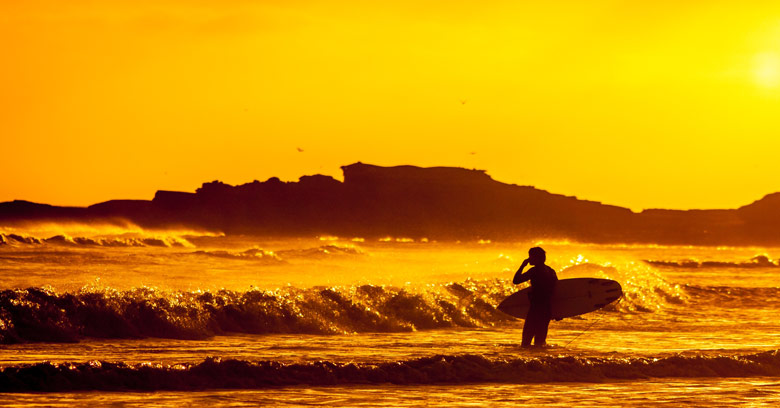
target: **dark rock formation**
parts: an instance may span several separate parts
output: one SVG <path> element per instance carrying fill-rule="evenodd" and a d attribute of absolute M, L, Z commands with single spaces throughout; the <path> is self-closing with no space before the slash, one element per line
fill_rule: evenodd
<path fill-rule="evenodd" d="M 109 222 L 130 222 L 146 228 L 195 228 L 237 234 L 289 236 L 323 234 L 366 237 L 393 236 L 439 239 L 479 239 L 564 238 L 588 242 L 648 242 L 664 244 L 747 245 L 774 245 L 780 242 L 780 192 L 735 210 L 650 210 L 634 213 L 628 209 L 551 193 L 528 186 L 511 185 L 495 181 L 483 171 L 444 167 L 424 168 L 409 166 L 385 167 L 357 163 L 343 167 L 344 183 L 324 175 L 304 176 L 297 182 L 282 182 L 277 178 L 234 186 L 217 181 L 205 183 L 194 193 L 167 191 L 158 191 L 153 200 L 114 200 L 85 207 L 58 207 L 21 201 L 0 203 L 0 225 L 42 221 Z"/>

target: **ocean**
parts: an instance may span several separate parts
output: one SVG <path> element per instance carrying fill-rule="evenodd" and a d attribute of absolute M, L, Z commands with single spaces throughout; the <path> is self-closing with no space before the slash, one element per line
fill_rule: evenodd
<path fill-rule="evenodd" d="M 780 302 L 778 280 L 780 248 L 585 244 L 555 240 L 440 242 L 399 237 L 368 239 L 355 237 L 269 238 L 217 235 L 186 231 L 92 230 L 65 234 L 52 230 L 9 230 L 0 235 L 0 404 L 11 406 L 70 406 L 74 404 L 124 406 L 232 405 L 337 406 L 515 406 L 519 403 L 552 406 L 740 405 L 773 406 L 780 402 Z M 523 323 L 496 310 L 497 303 L 525 285 L 513 286 L 511 279 L 531 246 L 542 246 L 559 278 L 592 277 L 618 280 L 626 294 L 619 301 L 591 314 L 551 322 L 547 349 L 524 349 L 519 346 Z"/>

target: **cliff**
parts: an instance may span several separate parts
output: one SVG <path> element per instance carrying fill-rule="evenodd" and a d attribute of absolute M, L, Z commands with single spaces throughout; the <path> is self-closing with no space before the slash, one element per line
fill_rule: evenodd
<path fill-rule="evenodd" d="M 780 243 L 780 193 L 772 194 L 747 206 L 732 210 L 651 210 L 635 213 L 628 209 L 551 193 L 529 186 L 521 186 L 495 181 L 483 171 L 445 167 L 423 168 L 411 166 L 385 167 L 356 163 L 343 167 L 344 183 L 323 175 L 304 176 L 297 182 L 283 182 L 276 178 L 234 186 L 217 181 L 205 183 L 195 192 L 158 191 L 152 200 L 114 200 L 85 207 L 58 207 L 21 201 L 0 203 L 0 225 L 41 221 L 110 222 L 120 220 L 131 222 L 146 228 L 199 228 L 233 234 L 296 236 L 323 234 L 366 237 L 397 236 L 439 239 L 492 239 L 563 238 L 589 242 L 643 242 L 665 244 L 750 245 L 772 245 Z"/>

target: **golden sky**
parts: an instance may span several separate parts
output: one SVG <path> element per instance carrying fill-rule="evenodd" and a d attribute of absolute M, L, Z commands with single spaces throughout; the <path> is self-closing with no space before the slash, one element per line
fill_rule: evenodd
<path fill-rule="evenodd" d="M 498 180 L 638 209 L 649 208 L 734 208 L 780 189 L 780 3 L 735 1 L 566 1 L 550 2 L 488 1 L 174 1 L 7 0 L 0 3 L 0 137 L 4 170 L 0 179 L 0 201 L 19 199 L 67 205 L 83 205 L 115 198 L 151 198 L 157 189 L 192 191 L 203 182 L 217 179 L 234 184 L 276 176 L 288 180 L 315 173 L 340 176 L 339 166 L 357 161 L 382 165 L 458 166 L 484 169 Z"/>

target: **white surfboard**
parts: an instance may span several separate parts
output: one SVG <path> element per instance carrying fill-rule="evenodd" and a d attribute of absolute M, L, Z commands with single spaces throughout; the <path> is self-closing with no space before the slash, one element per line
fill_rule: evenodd
<path fill-rule="evenodd" d="M 557 281 L 552 298 L 552 319 L 560 319 L 580 315 L 597 310 L 619 299 L 623 294 L 621 285 L 617 281 L 605 279 L 591 278 L 575 278 L 571 279 L 564 279 Z M 498 310 L 515 317 L 525 319 L 530 305 L 528 295 L 530 291 L 530 287 L 512 294 L 498 305 Z"/>

